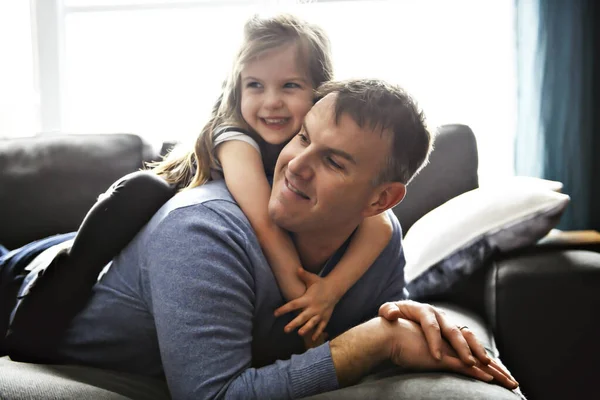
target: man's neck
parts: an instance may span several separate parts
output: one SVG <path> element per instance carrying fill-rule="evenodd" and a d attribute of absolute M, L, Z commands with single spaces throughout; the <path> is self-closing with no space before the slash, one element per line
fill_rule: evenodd
<path fill-rule="evenodd" d="M 319 273 L 325 264 L 344 243 L 350 236 L 356 227 L 340 231 L 339 229 L 335 234 L 323 232 L 315 233 L 299 233 L 293 234 L 294 241 L 300 257 L 303 267 L 307 270 L 313 273 Z"/>

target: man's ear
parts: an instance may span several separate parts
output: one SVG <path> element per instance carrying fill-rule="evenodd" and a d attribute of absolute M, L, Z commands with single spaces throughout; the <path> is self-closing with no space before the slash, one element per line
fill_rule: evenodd
<path fill-rule="evenodd" d="M 377 188 L 376 193 L 373 197 L 367 208 L 365 217 L 376 215 L 388 209 L 392 208 L 402 201 L 406 193 L 406 186 L 399 182 L 388 182 L 381 185 Z"/>

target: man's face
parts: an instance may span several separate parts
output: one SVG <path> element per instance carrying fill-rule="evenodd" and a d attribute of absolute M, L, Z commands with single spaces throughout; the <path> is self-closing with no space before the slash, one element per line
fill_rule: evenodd
<path fill-rule="evenodd" d="M 269 213 L 274 222 L 283 228 L 295 233 L 310 232 L 328 232 L 355 227 L 364 218 L 369 206 L 376 198 L 376 189 L 371 183 L 383 168 L 385 159 L 389 151 L 389 135 L 384 135 L 361 128 L 347 115 L 342 115 L 337 126 L 334 119 L 334 103 L 336 94 L 329 94 L 315 105 L 307 115 L 302 129 L 281 152 L 275 168 L 273 187 L 269 204 Z"/>

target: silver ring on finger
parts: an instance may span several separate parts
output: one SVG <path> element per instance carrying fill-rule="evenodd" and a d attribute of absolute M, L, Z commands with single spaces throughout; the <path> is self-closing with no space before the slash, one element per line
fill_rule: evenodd
<path fill-rule="evenodd" d="M 460 329 L 458 330 L 462 331 L 464 329 L 468 329 L 468 326 L 462 326 L 458 328 Z"/>

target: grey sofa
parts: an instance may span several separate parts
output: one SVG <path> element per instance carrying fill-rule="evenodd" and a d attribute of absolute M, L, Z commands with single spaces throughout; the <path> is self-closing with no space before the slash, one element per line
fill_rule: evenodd
<path fill-rule="evenodd" d="M 489 265 L 439 297 L 418 299 L 441 306 L 460 325 L 467 325 L 476 333 L 490 353 L 501 360 L 521 383 L 521 389 L 528 399 L 545 399 L 584 398 L 583 394 L 594 388 L 595 356 L 600 354 L 600 344 L 597 340 L 600 323 L 590 318 L 600 307 L 600 256 L 596 245 L 555 243 L 551 246 L 535 246 L 510 254 L 499 255 Z M 135 135 L 118 134 L 114 135 L 61 135 L 22 139 L 0 140 L 0 244 L 13 248 L 52 234 L 74 231 L 97 196 L 117 178 L 142 166 L 142 162 L 158 158 L 159 150 L 150 146 Z M 0 361 L 0 399 L 169 399 L 168 388 L 163 381 L 82 366 L 39 365 L 14 362 L 4 356 Z M 455 196 L 478 186 L 476 141 L 471 130 L 463 125 L 449 125 L 440 129 L 430 163 L 410 185 L 406 199 L 395 209 L 405 231 L 425 213 Z M 523 398 L 520 390 L 512 392 L 501 387 L 446 373 L 418 373 L 384 365 L 357 385 L 311 397 L 317 399 L 515 399 Z"/>

